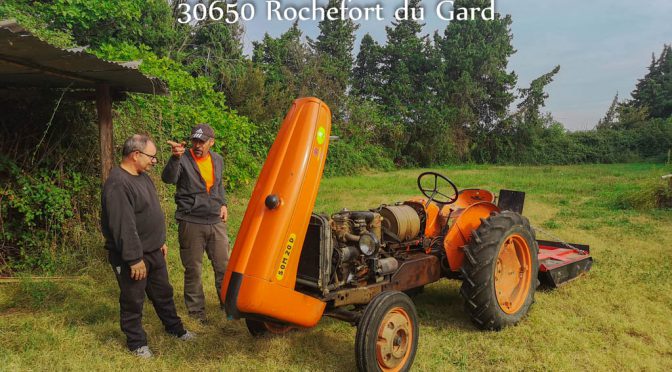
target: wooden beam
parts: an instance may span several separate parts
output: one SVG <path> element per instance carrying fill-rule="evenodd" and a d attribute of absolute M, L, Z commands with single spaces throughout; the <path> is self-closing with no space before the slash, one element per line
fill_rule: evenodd
<path fill-rule="evenodd" d="M 98 118 L 100 139 L 101 173 L 101 178 L 104 185 L 108 177 L 114 162 L 114 151 L 112 113 L 112 102 L 110 88 L 108 84 L 98 84 L 96 87 L 96 102 Z"/>
<path fill-rule="evenodd" d="M 12 65 L 25 68 L 31 69 L 38 72 L 68 80 L 73 80 L 83 82 L 89 84 L 93 84 L 96 82 L 91 79 L 82 77 L 72 73 L 66 72 L 51 68 L 39 65 L 29 62 L 16 60 L 6 56 L 0 54 L 0 61 Z"/>
<path fill-rule="evenodd" d="M 12 100 L 16 100 L 20 99 L 25 100 L 34 100 L 36 96 L 42 95 L 46 92 L 55 92 L 59 90 L 58 88 L 17 87 L 13 88 L 0 88 L 0 99 Z M 77 90 L 71 90 L 66 93 L 63 98 L 64 100 L 73 101 L 97 101 L 97 94 L 95 90 L 81 89 Z M 128 98 L 128 93 L 112 89 L 111 92 L 111 98 L 113 102 L 124 101 Z"/>

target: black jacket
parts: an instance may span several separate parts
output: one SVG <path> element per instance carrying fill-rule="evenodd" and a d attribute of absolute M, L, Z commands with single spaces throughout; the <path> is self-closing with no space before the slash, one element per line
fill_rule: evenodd
<path fill-rule="evenodd" d="M 103 189 L 101 197 L 102 205 L 101 225 L 103 234 L 105 238 L 105 248 L 119 255 L 121 259 L 131 265 L 140 261 L 145 253 L 149 253 L 158 250 L 165 243 L 166 233 L 164 216 L 155 187 L 149 176 L 145 173 L 136 176 L 130 174 L 117 166 L 112 169 Z"/>
<path fill-rule="evenodd" d="M 177 185 L 175 199 L 177 207 L 175 215 L 175 219 L 200 224 L 215 224 L 221 222 L 220 214 L 221 206 L 226 204 L 226 193 L 222 182 L 223 160 L 221 156 L 211 151 L 210 155 L 213 163 L 215 181 L 208 194 L 205 182 L 201 176 L 199 168 L 190 151 L 186 151 L 180 158 L 172 156 L 163 170 L 162 175 L 163 182 Z"/>

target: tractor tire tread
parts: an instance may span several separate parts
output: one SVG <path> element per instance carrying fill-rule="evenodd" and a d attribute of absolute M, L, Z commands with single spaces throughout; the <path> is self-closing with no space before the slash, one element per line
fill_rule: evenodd
<path fill-rule="evenodd" d="M 410 355 L 404 366 L 400 366 L 400 371 L 409 371 L 417 350 L 417 344 L 419 333 L 418 329 L 419 325 L 418 320 L 417 311 L 413 302 L 405 293 L 396 291 L 384 291 L 374 297 L 372 301 L 367 305 L 357 326 L 355 341 L 355 353 L 357 368 L 360 372 L 379 371 L 380 369 L 375 361 L 375 357 L 366 351 L 368 346 L 375 345 L 377 336 L 378 326 L 372 328 L 372 322 L 381 321 L 385 313 L 380 313 L 387 308 L 392 308 L 392 304 L 399 304 L 407 307 L 413 328 L 413 341 L 414 345 L 411 346 Z"/>
<path fill-rule="evenodd" d="M 536 235 L 527 218 L 517 213 L 510 211 L 504 211 L 499 213 L 493 212 L 472 234 L 480 239 L 471 239 L 464 250 L 466 259 L 464 261 L 460 270 L 464 279 L 460 292 L 465 301 L 465 307 L 473 322 L 481 329 L 498 330 L 509 325 L 515 324 L 526 314 L 534 300 L 534 294 L 538 280 L 538 246 L 536 240 Z M 504 238 L 514 231 L 524 236 L 527 241 L 532 261 L 531 276 L 531 286 L 529 290 L 528 297 L 520 310 L 514 314 L 507 314 L 502 311 L 498 303 L 494 290 L 494 267 L 499 250 Z"/>

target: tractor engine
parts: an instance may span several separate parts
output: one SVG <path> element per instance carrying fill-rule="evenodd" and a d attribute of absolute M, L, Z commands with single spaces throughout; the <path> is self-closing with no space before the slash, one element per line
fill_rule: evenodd
<path fill-rule="evenodd" d="M 335 242 L 332 257 L 332 286 L 337 287 L 347 286 L 356 287 L 379 282 L 397 270 L 407 248 L 412 245 L 418 245 L 421 228 L 421 222 L 424 218 L 424 211 L 421 206 L 417 209 L 410 205 L 399 204 L 391 206 L 384 205 L 371 211 L 349 211 L 345 209 L 331 216 L 329 223 L 333 238 Z"/>

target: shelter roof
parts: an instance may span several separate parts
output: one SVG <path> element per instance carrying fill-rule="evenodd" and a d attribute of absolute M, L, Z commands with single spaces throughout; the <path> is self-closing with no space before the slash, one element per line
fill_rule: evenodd
<path fill-rule="evenodd" d="M 55 46 L 41 40 L 23 28 L 13 20 L 0 20 L 0 87 L 24 88 L 28 87 L 47 88 L 70 88 L 76 90 L 93 90 L 99 84 L 106 84 L 115 92 L 131 92 L 155 94 L 167 94 L 168 90 L 166 86 L 160 79 L 146 76 L 137 69 L 138 62 L 134 62 L 121 64 L 104 60 L 84 51 L 84 48 L 64 49 Z"/>

